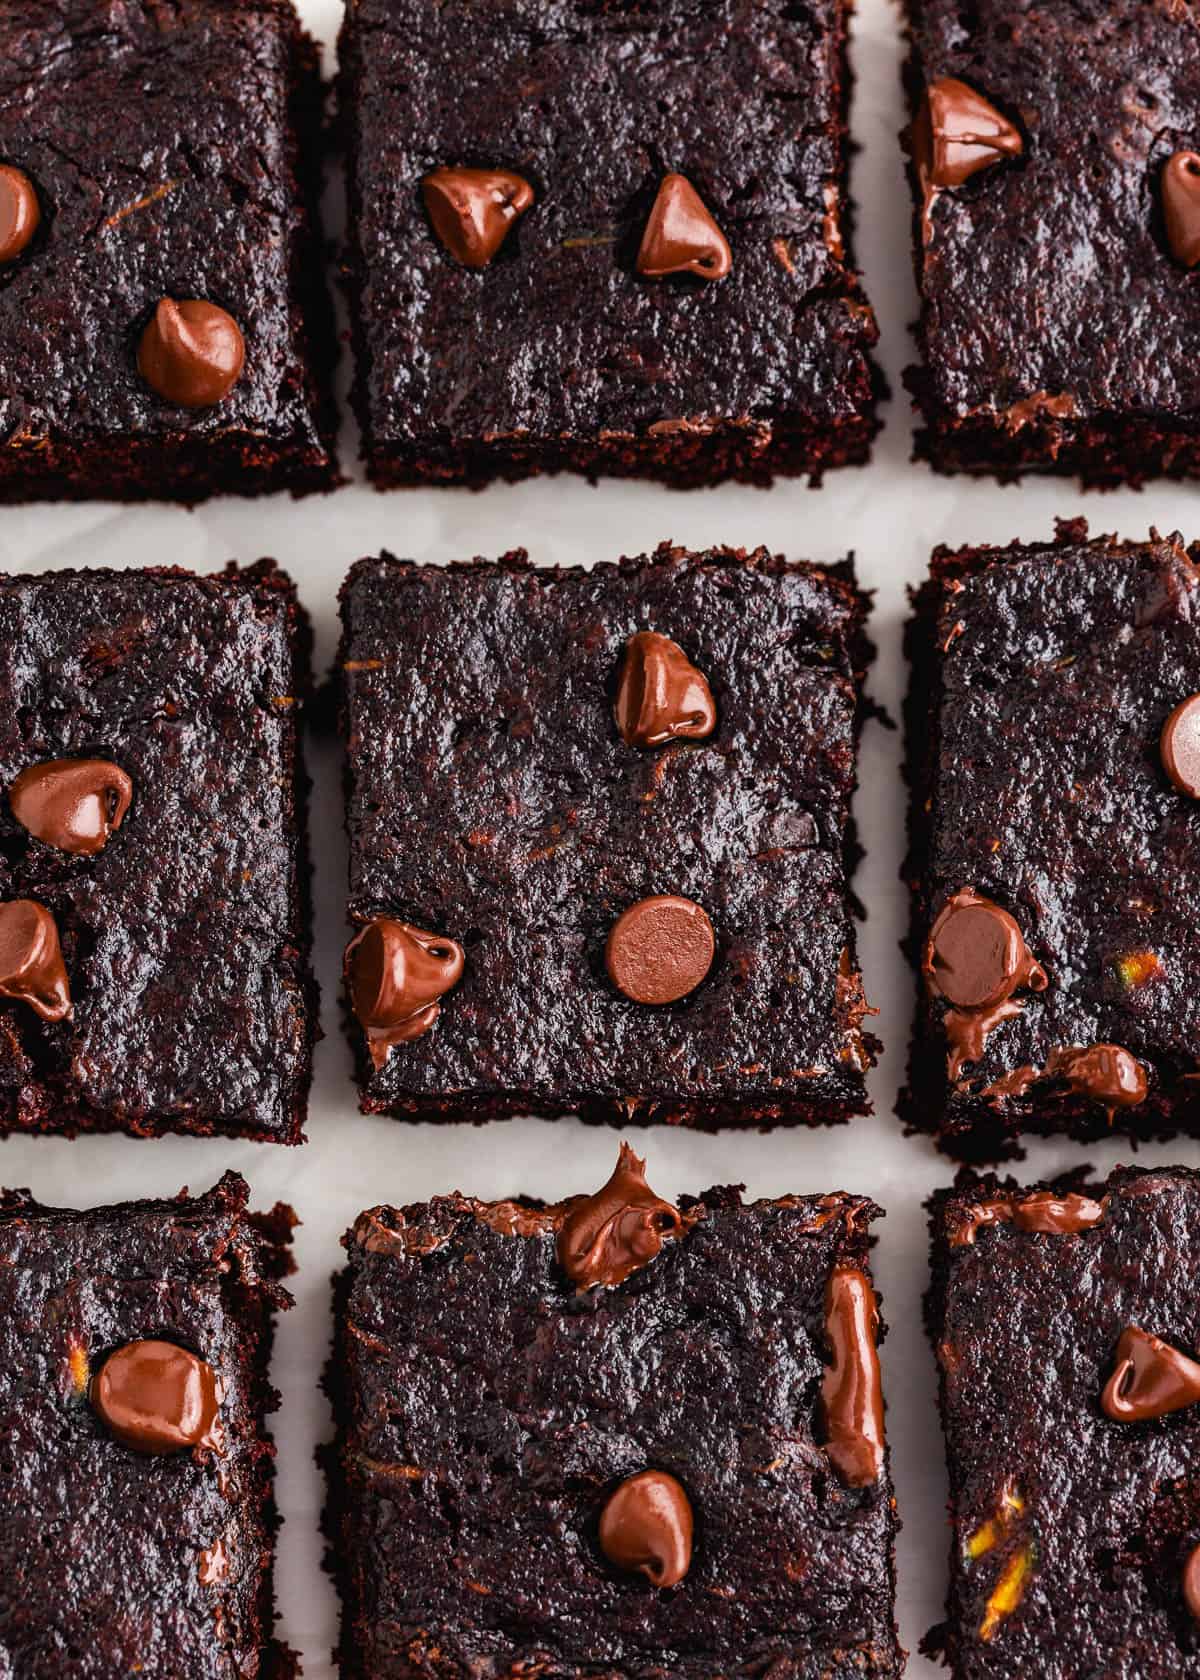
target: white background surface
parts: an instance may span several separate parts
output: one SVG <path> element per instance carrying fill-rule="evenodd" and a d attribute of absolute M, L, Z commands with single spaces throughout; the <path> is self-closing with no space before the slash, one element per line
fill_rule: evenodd
<path fill-rule="evenodd" d="M 646 551 L 666 537 L 691 546 L 765 544 L 790 556 L 829 561 L 855 549 L 863 583 L 876 591 L 874 696 L 898 719 L 903 680 L 900 642 L 906 586 L 920 579 L 933 544 L 1048 537 L 1055 515 L 1087 514 L 1094 527 L 1139 538 L 1151 524 L 1200 537 L 1200 490 L 1174 487 L 1087 496 L 1073 482 L 1030 483 L 1019 489 L 941 479 L 909 463 L 911 421 L 898 376 L 913 350 L 907 329 L 914 316 L 907 193 L 896 136 L 901 124 L 899 12 L 885 0 L 862 0 L 852 48 L 858 80 L 851 125 L 861 149 L 851 180 L 859 209 L 856 252 L 884 333 L 880 353 L 895 395 L 870 468 L 831 475 L 819 492 L 783 479 L 770 492 L 735 487 L 689 492 L 609 481 L 596 488 L 569 477 L 474 493 L 442 490 L 377 494 L 358 482 L 327 498 L 213 501 L 200 510 L 95 506 L 0 510 L 0 569 L 9 572 L 66 566 L 174 563 L 205 571 L 270 553 L 295 576 L 316 629 L 318 670 L 326 670 L 336 650 L 335 592 L 350 562 L 381 547 L 427 562 L 528 547 L 537 562 L 583 563 Z M 359 1116 L 336 1008 L 345 878 L 339 773 L 334 749 L 311 744 L 318 972 L 326 1002 L 306 1148 L 295 1150 L 208 1140 L 10 1140 L 0 1145 L 0 1179 L 52 1203 L 79 1205 L 207 1187 L 229 1166 L 246 1174 L 259 1207 L 284 1198 L 298 1209 L 296 1308 L 281 1321 L 274 1377 L 285 1398 L 275 1426 L 280 1448 L 279 1500 L 285 1516 L 278 1568 L 281 1635 L 302 1651 L 308 1680 L 330 1678 L 337 1606 L 322 1571 L 318 1515 L 323 1494 L 312 1451 L 330 1428 L 318 1381 L 329 1342 L 329 1277 L 342 1261 L 338 1238 L 364 1205 L 425 1198 L 455 1188 L 488 1197 L 521 1192 L 550 1197 L 597 1188 L 611 1169 L 618 1135 L 571 1121 L 497 1123 L 485 1128 L 418 1126 Z M 899 1548 L 900 1634 L 910 1650 L 941 1613 L 948 1539 L 932 1358 L 923 1336 L 919 1306 L 927 1272 L 923 1199 L 953 1174 L 924 1139 L 903 1139 L 891 1108 L 903 1071 L 912 985 L 897 948 L 906 911 L 899 873 L 905 826 L 899 736 L 871 723 L 865 734 L 857 815 L 867 855 L 856 884 L 870 911 L 859 948 L 886 1053 L 871 1080 L 876 1116 L 830 1131 L 698 1137 L 663 1127 L 629 1131 L 661 1195 L 744 1179 L 751 1196 L 844 1189 L 872 1194 L 886 1209 L 874 1266 L 891 1330 L 883 1355 L 894 1472 L 904 1529 Z M 330 70 L 340 0 L 299 0 L 307 25 L 324 41 Z M 1080 1158 L 1066 1143 L 1032 1146 L 1024 1175 L 1042 1176 Z M 1200 1146 L 1186 1142 L 1141 1151 L 1143 1161 L 1200 1163 Z M 1104 1171 L 1131 1152 L 1120 1144 L 1087 1152 Z M 927 1677 L 940 1672 L 914 1654 L 908 1673 Z M 344 464 L 354 470 L 355 437 L 343 433 Z"/>

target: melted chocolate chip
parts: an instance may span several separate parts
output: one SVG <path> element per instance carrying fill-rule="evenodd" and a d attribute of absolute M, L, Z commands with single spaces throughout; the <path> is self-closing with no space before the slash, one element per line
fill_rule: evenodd
<path fill-rule="evenodd" d="M 1107 1203 L 1076 1193 L 1058 1195 L 1049 1191 L 1039 1191 L 1018 1199 L 1013 1196 L 998 1196 L 972 1205 L 967 1218 L 952 1230 L 949 1240 L 952 1247 L 974 1244 L 979 1229 L 1009 1222 L 1023 1232 L 1061 1236 L 1078 1234 L 1096 1226 L 1104 1217 Z"/>
<path fill-rule="evenodd" d="M 36 191 L 30 179 L 23 171 L 8 165 L 0 165 L 0 263 L 12 262 L 29 245 L 40 223 L 40 209 Z"/>
<path fill-rule="evenodd" d="M 1145 1422 L 1191 1406 L 1200 1400 L 1200 1365 L 1169 1344 L 1131 1325 L 1122 1332 L 1118 1344 L 1114 1369 L 1102 1392 L 1101 1405 L 1108 1417 L 1120 1422 Z"/>
<path fill-rule="evenodd" d="M 1200 1545 L 1191 1551 L 1186 1561 L 1182 1578 L 1182 1590 L 1186 1606 L 1193 1619 L 1200 1621 Z"/>
<path fill-rule="evenodd" d="M 459 263 L 475 269 L 486 267 L 496 255 L 513 225 L 534 203 L 534 190 L 522 176 L 503 169 L 437 168 L 422 180 L 422 193 L 429 218 L 442 244 Z"/>
<path fill-rule="evenodd" d="M 1200 262 L 1200 154 L 1186 149 L 1174 152 L 1164 167 L 1161 180 L 1161 199 L 1168 243 L 1173 255 L 1179 263 L 1190 269 Z"/>
<path fill-rule="evenodd" d="M 615 1170 L 600 1191 L 567 1205 L 555 1244 L 560 1265 L 581 1293 L 597 1285 L 616 1286 L 658 1256 L 665 1240 L 680 1236 L 683 1226 L 678 1210 L 652 1191 L 645 1180 L 645 1164 L 625 1142 L 621 1145 Z"/>
<path fill-rule="evenodd" d="M 709 683 L 675 642 L 655 632 L 641 632 L 630 637 L 626 644 L 614 713 L 619 732 L 628 746 L 657 747 L 674 738 L 702 739 L 712 734 L 717 716 Z"/>
<path fill-rule="evenodd" d="M 1119 1046 L 1108 1044 L 1096 1044 L 1088 1047 L 1058 1048 L 1051 1053 L 1046 1066 L 1046 1076 L 1062 1079 L 1073 1093 L 1095 1101 L 1110 1110 L 1138 1106 L 1148 1095 L 1148 1080 L 1145 1068 L 1130 1052 Z"/>
<path fill-rule="evenodd" d="M 191 1448 L 218 1448 L 220 1441 L 218 1414 L 221 1397 L 220 1386 L 211 1366 L 187 1350 L 161 1340 L 138 1340 L 118 1349 L 103 1365 L 91 1385 L 91 1405 L 115 1438 L 127 1447 L 147 1455 L 165 1455 Z"/>
<path fill-rule="evenodd" d="M 731 271 L 732 257 L 729 245 L 717 224 L 686 177 L 677 173 L 668 173 L 661 182 L 643 234 L 636 265 L 639 273 L 652 279 L 686 271 L 706 281 L 720 281 Z"/>
<path fill-rule="evenodd" d="M 131 803 L 132 784 L 127 774 L 114 763 L 97 759 L 55 759 L 30 766 L 15 778 L 8 792 L 14 817 L 36 840 L 74 855 L 92 855 L 103 849 L 112 833 L 119 829 Z"/>
<path fill-rule="evenodd" d="M 988 1035 L 1001 1021 L 1020 1013 L 1022 1006 L 1012 995 L 1023 988 L 1041 992 L 1048 983 L 1046 973 L 1030 954 L 1018 924 L 1006 910 L 967 887 L 949 897 L 933 923 L 921 964 L 929 992 L 951 1003 L 942 1023 L 950 1046 L 949 1076 L 956 1079 L 964 1063 L 980 1060 Z"/>
<path fill-rule="evenodd" d="M 1177 705 L 1164 724 L 1160 739 L 1160 755 L 1166 773 L 1178 791 L 1191 798 L 1200 798 L 1200 694 L 1194 694 Z"/>
<path fill-rule="evenodd" d="M 24 1002 L 45 1020 L 57 1023 L 72 1013 L 69 987 L 56 922 L 47 908 L 33 900 L 19 899 L 0 903 L 0 996 Z"/>
<path fill-rule="evenodd" d="M 960 186 L 976 173 L 1023 152 L 1021 133 L 988 100 L 958 78 L 946 77 L 930 83 L 913 126 L 912 153 L 925 192 Z"/>
<path fill-rule="evenodd" d="M 382 1067 L 395 1044 L 416 1039 L 431 1029 L 441 1010 L 438 1000 L 458 982 L 464 972 L 465 956 L 462 946 L 453 940 L 386 917 L 376 917 L 350 943 L 345 951 L 344 970 L 354 1012 L 366 1032 L 369 1052 L 376 1068 Z"/>
<path fill-rule="evenodd" d="M 690 1566 L 694 1525 L 692 1507 L 684 1489 L 676 1478 L 663 1471 L 647 1470 L 625 1479 L 608 1498 L 599 1521 L 599 1543 L 607 1559 L 622 1570 L 640 1571 L 658 1588 L 671 1588 L 684 1578 Z"/>
<path fill-rule="evenodd" d="M 189 409 L 217 405 L 236 384 L 244 365 L 244 340 L 237 322 L 223 308 L 204 300 L 175 300 L 162 298 L 141 337 L 137 360 L 138 369 L 145 382 L 166 401 Z"/>
<path fill-rule="evenodd" d="M 606 969 L 614 986 L 634 1002 L 660 1006 L 680 999 L 695 989 L 708 973 L 715 953 L 715 937 L 712 924 L 702 907 L 690 900 L 672 895 L 660 895 L 641 900 L 625 910 L 610 930 L 605 951 Z"/>
<path fill-rule="evenodd" d="M 881 1376 L 877 1351 L 878 1313 L 875 1294 L 865 1273 L 853 1266 L 837 1265 L 830 1278 L 825 1295 L 825 1331 L 833 1358 L 822 1379 L 821 1403 L 826 1435 L 825 1451 L 845 1483 L 855 1487 L 868 1485 L 878 1479 L 884 1460 L 884 1417 Z"/>

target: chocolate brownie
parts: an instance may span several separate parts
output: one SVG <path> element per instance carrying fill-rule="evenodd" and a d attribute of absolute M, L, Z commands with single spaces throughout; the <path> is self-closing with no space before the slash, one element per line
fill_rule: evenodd
<path fill-rule="evenodd" d="M 811 474 L 868 456 L 880 380 L 868 356 L 878 332 L 847 248 L 846 139 L 848 0 L 699 0 L 684 6 L 658 0 L 620 6 L 573 0 L 349 0 L 341 41 L 340 105 L 347 149 L 351 228 L 346 262 L 357 362 L 354 396 L 369 474 L 379 487 L 425 481 L 515 478 L 552 470 L 649 476 L 684 486 L 728 478 L 768 483 L 773 473 Z"/>
<path fill-rule="evenodd" d="M 661 1120 L 702 1127 L 843 1120 L 869 1109 L 862 1078 L 877 1045 L 867 1032 L 847 879 L 855 854 L 849 819 L 865 663 L 864 610 L 849 562 L 829 569 L 721 548 L 693 554 L 663 545 L 654 556 L 584 569 L 532 568 L 523 553 L 448 567 L 419 566 L 384 555 L 355 565 L 343 589 L 343 728 L 347 744 L 351 919 L 359 929 L 346 958 L 363 1110 L 439 1119 L 578 1112 L 595 1121 Z"/>
<path fill-rule="evenodd" d="M 1029 467 L 1078 474 L 1094 484 L 1139 483 L 1151 474 L 1194 475 L 1200 470 L 1200 364 L 1193 352 L 1200 326 L 1200 296 L 1192 270 L 1200 258 L 1200 24 L 1195 7 L 1170 0 L 1036 0 L 906 0 L 913 47 L 907 77 L 914 114 L 910 135 L 916 265 L 922 305 L 918 338 L 923 364 L 907 376 L 926 424 L 917 449 L 942 471 L 981 471 L 1008 477 Z"/>
<path fill-rule="evenodd" d="M 172 570 L 76 571 L 0 578 L 0 1042 L 0 1132 L 126 1131 L 143 1136 L 172 1132 L 242 1136 L 283 1143 L 302 1142 L 316 1013 L 310 965 L 302 769 L 297 715 L 308 684 L 308 629 L 290 581 L 269 562 L 207 578 Z"/>
<path fill-rule="evenodd" d="M 912 956 L 923 972 L 910 1081 L 901 1109 L 910 1126 L 934 1132 L 945 1149 L 968 1158 L 993 1159 L 1012 1152 L 1018 1133 L 1065 1131 L 1082 1138 L 1200 1131 L 1200 961 L 1193 908 L 1200 890 L 1200 594 L 1199 556 L 1174 537 L 1128 545 L 1108 536 L 1089 541 L 1084 521 L 1061 524 L 1053 544 L 937 551 L 908 636 L 914 667 L 908 714 L 912 812 L 909 878 L 913 893 Z"/>
<path fill-rule="evenodd" d="M 319 260 L 314 145 L 322 116 L 318 59 L 288 0 L 8 0 L 0 10 L 0 451 L 0 501 L 96 497 L 198 499 L 213 494 L 324 489 L 337 482 L 330 384 L 333 338 Z"/>
<path fill-rule="evenodd" d="M 232 1172 L 201 1198 L 138 1202 L 81 1212 L 40 1206 L 23 1190 L 0 1195 L 0 1470 L 8 1491 L 0 1509 L 0 1669 L 15 1680 L 87 1680 L 136 1674 L 214 1680 L 256 1675 L 268 1680 L 297 1673 L 291 1656 L 273 1640 L 272 1572 L 276 1518 L 272 1492 L 273 1447 L 264 1420 L 279 1400 L 267 1382 L 274 1313 L 291 1303 L 279 1280 L 290 1270 L 291 1210 L 280 1205 L 267 1217 L 247 1213 L 248 1186 Z"/>
<path fill-rule="evenodd" d="M 667 1204 L 647 1186 L 640 1160 L 626 1147 L 602 1191 L 551 1206 L 447 1196 L 422 1205 L 365 1212 L 345 1239 L 350 1264 L 341 1279 L 330 1381 L 339 1430 L 331 1510 L 332 1555 L 343 1595 L 341 1670 L 345 1680 L 518 1674 L 710 1680 L 712 1675 L 899 1676 L 903 1662 L 893 1621 L 895 1512 L 887 1460 L 876 1338 L 883 1333 L 866 1261 L 874 1204 L 846 1194 L 744 1203 L 735 1187 Z"/>
<path fill-rule="evenodd" d="M 1184 1168 L 1145 1172 L 1119 1167 L 1104 1185 L 1019 1186 L 967 1174 L 932 1201 L 933 1275 L 927 1318 L 938 1356 L 953 1519 L 948 1622 L 931 1633 L 926 1649 L 943 1656 L 956 1680 L 1196 1680 L 1200 1664 L 1200 1174 Z"/>

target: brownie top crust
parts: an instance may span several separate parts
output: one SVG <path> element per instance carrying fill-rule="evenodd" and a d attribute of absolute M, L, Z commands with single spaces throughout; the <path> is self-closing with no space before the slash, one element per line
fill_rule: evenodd
<path fill-rule="evenodd" d="M 901 1665 L 890 1612 L 893 1508 L 883 1455 L 865 1485 L 848 1485 L 829 1462 L 819 1400 L 827 1368 L 827 1285 L 839 1266 L 863 1275 L 874 1205 L 854 1196 L 801 1197 L 743 1205 L 735 1189 L 680 1200 L 676 1229 L 615 1288 L 563 1270 L 563 1229 L 584 1198 L 555 1207 L 445 1197 L 413 1208 L 371 1210 L 349 1234 L 339 1361 L 332 1374 L 341 1420 L 346 1495 L 339 1566 L 352 1583 L 344 1658 L 348 1675 L 399 1676 L 435 1659 L 445 1675 L 509 1673 L 511 1664 L 536 1663 L 546 1675 L 687 1676 L 776 1672 L 804 1676 L 895 1675 Z M 650 1467 L 682 1493 L 696 1520 L 689 1568 L 666 1592 L 614 1558 L 603 1520 L 616 1489 Z"/>
<path fill-rule="evenodd" d="M 1200 1630 L 1184 1598 L 1183 1572 L 1200 1539 L 1200 1365 L 1200 1176 L 1188 1169 L 1119 1169 L 1103 1185 L 1079 1181 L 1053 1189 L 967 1175 L 932 1202 L 935 1271 L 928 1316 L 939 1357 L 955 1531 L 949 1623 L 934 1634 L 960 1680 L 1027 1680 L 1031 1676 L 1103 1674 L 1118 1680 L 1172 1680 L 1200 1675 Z M 1123 1372 L 1132 1342 L 1140 1355 Z"/>
<path fill-rule="evenodd" d="M 577 0 L 352 0 L 342 38 L 343 111 L 351 144 L 355 248 L 350 256 L 360 294 L 360 405 L 376 443 L 465 438 L 642 435 L 651 425 L 799 413 L 824 426 L 862 414 L 872 395 L 867 356 L 876 328 L 843 252 L 843 0 L 647 0 L 616 6 Z M 493 260 L 482 271 L 465 268 L 446 251 L 421 206 L 421 179 L 443 165 L 485 166 L 516 172 L 535 195 Z M 715 285 L 682 274 L 652 281 L 635 271 L 639 245 L 660 181 L 671 171 L 686 176 L 733 249 L 733 270 Z"/>
<path fill-rule="evenodd" d="M 76 442 L 192 437 L 218 443 L 229 432 L 249 433 L 328 465 L 297 300 L 312 289 L 298 270 L 308 242 L 294 126 L 315 74 L 315 49 L 301 33 L 289 0 L 7 0 L 0 15 L 0 160 L 18 164 L 37 190 L 42 226 L 17 260 L 0 266 L 0 441 L 32 449 L 46 434 Z M 163 400 L 137 370 L 138 340 L 163 298 L 208 300 L 232 315 L 246 341 L 245 367 L 225 400 L 193 409 Z"/>
<path fill-rule="evenodd" d="M 0 577 L 0 902 L 31 901 L 51 912 L 61 944 L 72 1011 L 61 1019 L 45 1019 L 18 986 L 0 1002 L 0 1120 L 16 1129 L 112 1129 L 238 1134 L 299 1142 L 315 1024 L 307 937 L 301 923 L 303 871 L 297 717 L 307 684 L 307 632 L 289 579 L 265 562 L 210 577 L 160 570 L 70 572 Z M 130 801 L 118 827 L 92 856 L 73 853 L 32 815 L 14 791 L 23 779 L 61 761 L 106 762 L 124 778 Z"/>
<path fill-rule="evenodd" d="M 1200 1041 L 1200 972 L 1193 907 L 1200 889 L 1200 803 L 1172 781 L 1163 758 L 1164 727 L 1176 708 L 1200 690 L 1200 571 L 1177 537 L 1130 545 L 1105 537 L 1090 541 L 1081 521 L 1061 526 L 1055 544 L 936 554 L 932 578 L 918 593 L 913 645 L 917 672 L 910 712 L 915 782 L 912 870 L 917 891 L 915 933 L 926 971 L 921 1014 L 923 1044 L 914 1063 L 916 1107 L 942 1114 L 949 1127 L 1076 1129 L 1103 1137 L 1115 1123 L 1151 1133 L 1196 1116 Z M 995 926 L 1014 924 L 1019 951 L 1003 1000 L 960 996 L 936 978 L 948 912 L 969 900 Z M 1119 1051 L 1140 1071 L 1127 1089 L 1106 1089 L 1071 1057 L 1092 1047 Z"/>
<path fill-rule="evenodd" d="M 269 1490 L 270 1447 L 263 1434 L 263 1413 L 278 1403 L 266 1381 L 271 1315 L 290 1301 L 279 1281 L 289 1268 L 290 1210 L 278 1209 L 264 1220 L 247 1213 L 247 1185 L 230 1173 L 210 1193 L 194 1199 L 126 1204 L 82 1212 L 40 1206 L 23 1191 L 0 1196 L 0 1425 L 7 1496 L 0 1504 L 0 1611 L 5 1672 L 23 1680 L 84 1680 L 121 1674 L 187 1675 L 202 1680 L 291 1673 L 274 1665 L 270 1568 L 273 1526 Z M 140 1451 L 113 1436 L 96 1408 L 96 1381 L 111 1355 L 142 1338 L 156 1338 L 201 1359 L 220 1384 L 219 1421 L 204 1447 L 167 1453 Z"/>
<path fill-rule="evenodd" d="M 908 70 L 914 99 L 939 78 L 956 78 L 1014 124 L 1023 143 L 1020 154 L 983 169 L 927 204 L 925 239 L 917 213 L 918 266 L 924 301 L 921 333 L 926 365 L 912 376 L 929 415 L 997 417 L 1014 431 L 1043 413 L 1062 419 L 1114 416 L 1193 416 L 1200 407 L 1200 364 L 1191 349 L 1200 333 L 1200 293 L 1187 266 L 1172 254 L 1164 225 L 1162 176 L 1171 155 L 1200 145 L 1200 15 L 1194 6 L 1165 0 L 980 0 L 965 11 L 959 0 L 907 0 L 915 54 Z"/>
<path fill-rule="evenodd" d="M 768 1114 L 781 1105 L 861 1113 L 868 1056 L 847 889 L 848 807 L 854 781 L 865 602 L 849 572 L 718 549 L 694 555 L 664 547 L 652 558 L 571 570 L 531 567 L 523 555 L 443 569 L 383 558 L 359 562 L 343 589 L 343 664 L 349 761 L 350 911 L 355 923 L 386 915 L 459 944 L 466 961 L 430 1032 L 394 1048 L 366 1079 L 367 1101 L 379 1107 L 458 1096 L 466 1105 L 523 1096 L 544 1112 L 630 1100 L 661 1117 L 728 1100 Z M 613 713 L 628 638 L 650 631 L 670 640 L 716 710 L 713 733 L 645 750 L 623 739 Z M 695 914 L 700 960 L 679 1001 L 649 1001 L 624 969 L 625 912 L 661 909 Z"/>

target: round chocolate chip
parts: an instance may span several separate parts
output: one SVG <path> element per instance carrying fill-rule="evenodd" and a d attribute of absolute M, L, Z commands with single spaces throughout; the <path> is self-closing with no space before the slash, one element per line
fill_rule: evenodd
<path fill-rule="evenodd" d="M 1200 798 L 1200 694 L 1194 694 L 1177 705 L 1166 721 L 1160 737 L 1160 749 L 1163 766 L 1172 783 L 1182 793 L 1192 798 Z"/>
<path fill-rule="evenodd" d="M 674 894 L 649 897 L 630 906 L 613 925 L 608 937 L 605 956 L 608 975 L 618 990 L 635 1002 L 654 1005 L 672 1003 L 692 991 L 708 974 L 715 952 L 715 937 L 712 925 L 702 906 Z"/>

